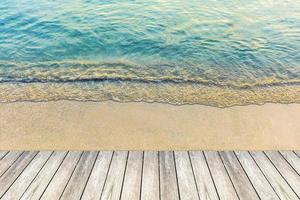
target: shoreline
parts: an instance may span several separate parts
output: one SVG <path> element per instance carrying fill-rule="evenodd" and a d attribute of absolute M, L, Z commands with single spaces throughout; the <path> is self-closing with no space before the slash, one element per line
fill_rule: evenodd
<path fill-rule="evenodd" d="M 176 105 L 203 105 L 224 108 L 241 105 L 262 105 L 268 102 L 273 103 L 282 103 L 287 104 L 296 103 L 300 103 L 300 85 L 287 87 L 283 86 L 276 86 L 259 89 L 253 89 L 237 90 L 226 87 L 222 88 L 206 86 L 197 86 L 190 84 L 150 84 L 115 82 L 105 82 L 67 83 L 6 83 L 0 84 L 0 102 L 42 102 L 61 101 L 98 102 L 114 101 L 119 103 L 124 102 L 129 103 L 133 102 L 158 103 Z"/>
<path fill-rule="evenodd" d="M 127 103 L 117 103 L 112 101 L 98 102 L 90 102 L 64 101 L 0 103 L 0 150 L 111 150 L 220 150 L 300 150 L 300 104 L 281 104 L 269 103 L 262 105 L 248 105 L 223 108 L 201 105 L 183 105 L 177 106 L 168 104 L 135 102 Z"/>

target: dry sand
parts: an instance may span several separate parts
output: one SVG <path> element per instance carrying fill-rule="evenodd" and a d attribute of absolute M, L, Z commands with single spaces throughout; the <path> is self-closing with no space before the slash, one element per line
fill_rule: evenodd
<path fill-rule="evenodd" d="M 246 106 L 239 106 L 222 109 L 213 107 L 198 105 L 175 106 L 155 103 L 131 103 L 59 101 L 57 102 L 33 103 L 26 102 L 18 103 L 8 103 L 0 104 L 0 149 L 5 150 L 9 149 L 14 150 L 52 149 L 59 150 L 115 150 L 119 149 L 128 150 L 181 150 L 208 150 L 245 150 L 296 149 L 300 150 L 300 104 L 268 104 L 261 106 L 254 105 Z"/>

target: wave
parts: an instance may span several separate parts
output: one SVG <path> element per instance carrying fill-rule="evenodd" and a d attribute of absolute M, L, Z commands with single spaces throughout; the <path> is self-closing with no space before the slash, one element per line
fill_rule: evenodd
<path fill-rule="evenodd" d="M 242 89 L 222 88 L 218 87 L 184 84 L 156 84 L 113 82 L 99 82 L 93 83 L 89 82 L 81 83 L 5 83 L 0 84 L 0 102 L 4 103 L 30 101 L 31 102 L 41 102 L 65 100 L 76 101 L 92 101 L 99 102 L 103 101 L 130 102 L 146 102 L 151 103 L 155 102 L 164 103 L 175 105 L 184 105 L 197 104 L 218 107 L 227 107 L 241 105 L 259 104 L 258 105 L 270 102 L 275 103 L 300 103 L 300 85 L 290 86 L 279 86 L 260 88 Z"/>
<path fill-rule="evenodd" d="M 168 63 L 153 66 L 122 62 L 103 62 L 73 61 L 63 62 L 23 63 L 0 63 L 0 102 L 39 101 L 56 101 L 60 100 L 91 101 L 106 101 L 110 100 L 120 102 L 153 102 L 166 103 L 175 105 L 198 104 L 219 107 L 226 107 L 238 105 L 263 104 L 268 102 L 279 103 L 300 103 L 300 73 L 295 70 L 287 69 L 265 68 L 261 70 L 248 68 L 231 71 L 216 67 L 201 68 L 178 66 Z M 185 69 L 194 69 L 188 71 Z"/>
<path fill-rule="evenodd" d="M 153 84 L 186 84 L 217 87 L 221 88 L 226 87 L 234 89 L 241 89 L 261 88 L 277 86 L 287 86 L 300 85 L 300 71 L 296 68 L 270 68 L 266 67 L 261 69 L 245 67 L 237 71 L 227 69 L 224 71 L 222 67 L 210 67 L 198 69 L 194 66 L 190 67 L 186 67 L 189 71 L 185 70 L 184 66 L 179 67 L 173 64 L 163 64 L 151 66 L 120 62 L 92 62 L 86 61 L 76 62 L 51 62 L 29 63 L 0 63 L 0 83 L 74 83 L 97 82 L 119 82 L 130 83 Z"/>

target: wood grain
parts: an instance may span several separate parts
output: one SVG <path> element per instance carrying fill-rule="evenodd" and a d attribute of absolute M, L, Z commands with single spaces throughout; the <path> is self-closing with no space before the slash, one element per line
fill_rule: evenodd
<path fill-rule="evenodd" d="M 100 151 L 98 155 L 95 165 L 90 176 L 87 184 L 82 197 L 83 200 L 87 200 L 100 199 L 101 193 L 102 190 L 105 183 L 106 178 L 110 165 L 112 158 L 113 152 L 109 151 Z"/>
<path fill-rule="evenodd" d="M 144 151 L 143 170 L 142 180 L 141 199 L 144 200 L 159 200 L 160 196 L 159 189 L 159 173 L 158 156 L 158 152 L 154 151 L 146 151 L 145 153 Z"/>
<path fill-rule="evenodd" d="M 161 200 L 165 200 L 174 199 L 172 200 L 180 199 L 178 186 L 177 181 L 175 164 L 173 152 L 169 151 L 162 151 L 164 152 L 159 152 L 159 159 L 160 179 L 160 194 Z"/>
<path fill-rule="evenodd" d="M 298 174 L 299 176 L 300 174 L 300 159 L 294 152 L 288 151 L 280 151 L 281 154 L 286 160 L 295 170 Z"/>
<path fill-rule="evenodd" d="M 88 180 L 90 174 L 95 162 L 98 152 L 84 152 L 79 161 L 67 185 L 60 199 L 65 200 L 71 199 L 73 200 L 80 199 L 83 192 L 85 186 Z"/>
<path fill-rule="evenodd" d="M 261 199 L 266 200 L 299 199 L 299 159 L 297 152 L 287 151 L 250 152 L 242 151 L 226 151 L 222 152 L 212 151 L 163 151 L 159 152 L 155 151 L 108 151 L 66 152 L 52 151 L 32 152 L 11 151 L 3 153 L 0 155 L 6 154 L 0 161 L 0 199 L 19 199 L 23 200 L 54 199 L 77 199 L 90 200 L 94 199 L 111 200 L 127 199 L 156 200 L 174 200 L 179 199 L 186 200 L 210 199 L 208 200 Z"/>
<path fill-rule="evenodd" d="M 180 197 L 182 200 L 199 199 L 198 190 L 196 184 L 194 175 L 193 171 L 189 157 L 188 152 L 184 151 L 175 151 L 175 161 L 177 173 L 178 181 L 178 185 L 180 193 Z"/>
<path fill-rule="evenodd" d="M 33 199 L 39 199 L 39 198 L 43 193 L 46 188 L 54 175 L 57 171 L 60 165 L 66 156 L 67 152 L 54 152 L 45 165 L 41 170 L 34 180 L 30 185 L 22 196 L 21 198 L 22 200 Z"/>
<path fill-rule="evenodd" d="M 285 199 L 296 200 L 300 199 L 297 196 L 286 182 L 282 177 L 280 174 L 263 152 L 252 151 L 251 154 L 253 158 L 256 162 L 276 192 L 281 199 Z"/>
<path fill-rule="evenodd" d="M 0 151 L 0 162 L 3 158 L 3 157 L 7 156 L 5 155 L 10 151 Z"/>
<path fill-rule="evenodd" d="M 270 200 L 279 200 L 279 198 L 273 188 L 269 183 L 268 181 L 256 163 L 252 158 L 248 152 L 246 152 L 236 151 L 235 153 L 238 159 L 246 173 L 261 199 Z"/>
<path fill-rule="evenodd" d="M 221 159 L 218 154 L 218 152 L 210 151 L 206 151 L 205 154 L 206 159 L 216 186 L 220 199 L 225 199 L 232 200 L 239 199 L 232 183 L 223 164 L 222 163 Z"/>
<path fill-rule="evenodd" d="M 298 197 L 300 200 L 300 177 L 298 173 L 293 169 L 279 153 L 279 152 L 272 151 L 268 151 L 266 152 L 265 152 L 267 156 L 271 161 L 275 167 L 282 176 L 286 181 L 290 187 L 291 187 Z"/>
<path fill-rule="evenodd" d="M 126 199 L 135 200 L 139 200 L 140 198 L 142 175 L 143 159 L 143 152 L 133 151 L 132 150 L 129 154 L 127 165 L 126 173 L 124 179 L 123 187 L 121 197 L 122 200 L 128 200 Z"/>
<path fill-rule="evenodd" d="M 192 151 L 189 153 L 193 169 L 195 176 L 197 186 L 199 193 L 200 199 L 206 199 L 215 200 L 219 199 L 218 195 L 215 188 L 211 174 L 202 151 Z"/>
<path fill-rule="evenodd" d="M 0 176 L 2 176 L 3 172 L 4 174 L 6 170 L 15 162 L 17 158 L 21 156 L 23 152 L 19 151 L 10 151 L 0 162 Z"/>
<path fill-rule="evenodd" d="M 6 200 L 16 199 L 20 199 L 20 198 L 24 192 L 34 179 L 35 177 L 40 171 L 50 156 L 51 156 L 52 152 L 48 151 L 46 152 L 39 152 L 22 173 L 14 183 L 5 194 L 1 199 Z"/>
<path fill-rule="evenodd" d="M 77 165 L 80 158 L 81 158 L 82 152 L 70 152 L 68 154 L 51 181 L 41 197 L 41 199 L 46 200 L 59 199 L 65 188 L 74 170 Z"/>
<path fill-rule="evenodd" d="M 126 151 L 116 151 L 113 156 L 112 162 L 108 174 L 107 179 L 104 186 L 101 197 L 102 200 L 115 200 L 120 199 L 122 187 L 127 161 L 128 156 L 128 152 Z"/>
<path fill-rule="evenodd" d="M 244 199 L 251 200 L 255 200 L 259 199 L 259 198 L 256 192 L 246 174 L 244 170 L 235 156 L 233 152 L 220 152 L 221 160 L 222 158 L 225 167 L 233 183 L 238 194 L 239 198 Z"/>
<path fill-rule="evenodd" d="M 28 165 L 36 155 L 38 153 L 36 152 L 24 152 L 10 167 L 0 178 L 0 198 L 4 197 L 3 196 L 10 187 L 15 181 L 18 177 Z"/>

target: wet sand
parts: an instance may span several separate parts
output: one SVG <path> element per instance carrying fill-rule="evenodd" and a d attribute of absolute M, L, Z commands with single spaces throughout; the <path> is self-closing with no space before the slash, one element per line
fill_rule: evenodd
<path fill-rule="evenodd" d="M 47 102 L 33 103 L 29 102 L 11 103 L 0 103 L 0 150 L 46 150 L 50 149 L 61 150 L 167 150 L 268 150 L 274 149 L 289 150 L 300 150 L 300 104 L 276 104 L 237 106 L 223 109 L 214 107 L 198 105 L 175 106 L 166 104 L 152 103 L 131 103 L 97 102 L 56 101 L 58 102 Z"/>

